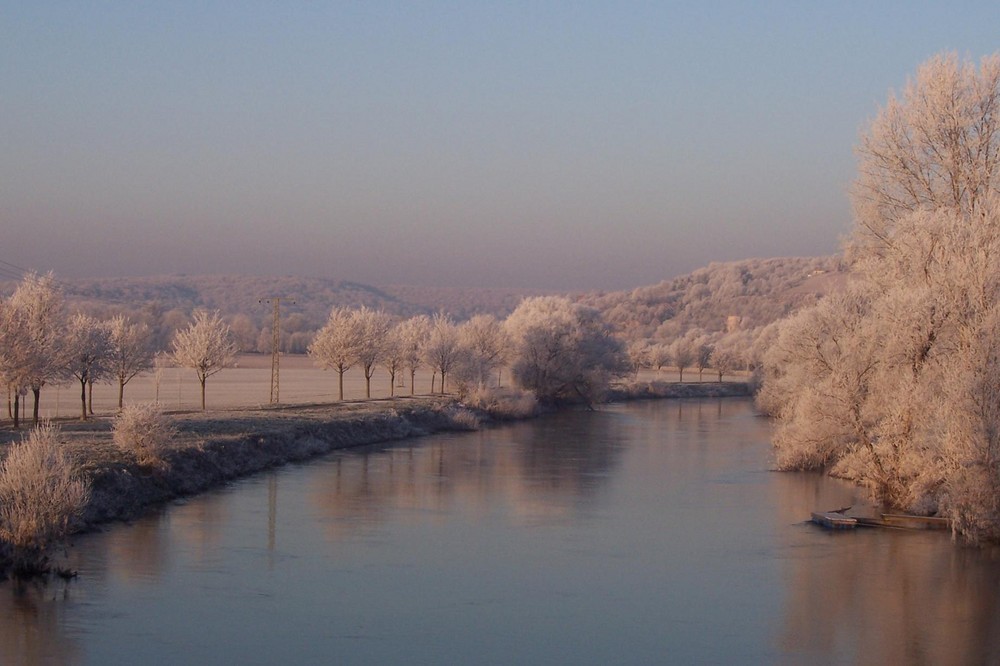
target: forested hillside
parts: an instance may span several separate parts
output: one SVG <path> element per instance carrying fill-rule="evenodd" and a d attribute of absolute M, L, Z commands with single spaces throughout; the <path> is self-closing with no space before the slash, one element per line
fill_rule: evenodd
<path fill-rule="evenodd" d="M 671 340 L 698 329 L 707 334 L 721 333 L 734 328 L 749 330 L 765 326 L 804 306 L 813 305 L 821 296 L 844 287 L 846 276 L 839 257 L 791 257 L 787 258 L 753 259 L 724 263 L 713 263 L 684 276 L 624 292 L 587 294 L 581 301 L 598 309 L 623 337 L 632 340 L 653 338 Z"/>
<path fill-rule="evenodd" d="M 117 312 L 135 313 L 153 330 L 158 346 L 165 348 L 175 330 L 186 324 L 195 308 L 219 310 L 230 324 L 243 350 L 270 350 L 271 305 L 260 301 L 282 297 L 282 346 L 288 352 L 304 352 L 316 331 L 324 325 L 333 307 L 380 309 L 398 318 L 443 312 L 459 323 L 477 314 L 490 314 L 503 319 L 527 296 L 544 295 L 546 291 L 524 289 L 400 286 L 376 286 L 322 278 L 221 275 L 190 275 L 59 280 L 71 307 L 105 318 Z M 770 323 L 803 306 L 812 305 L 822 295 L 843 285 L 845 276 L 836 257 L 756 259 L 713 264 L 683 276 L 629 291 L 580 293 L 573 296 L 575 301 L 597 308 L 620 335 L 628 340 L 643 339 L 670 340 L 696 332 L 700 335 L 716 335 L 737 329 L 745 333 Z M 15 282 L 0 285 L 0 294 L 12 293 Z"/>

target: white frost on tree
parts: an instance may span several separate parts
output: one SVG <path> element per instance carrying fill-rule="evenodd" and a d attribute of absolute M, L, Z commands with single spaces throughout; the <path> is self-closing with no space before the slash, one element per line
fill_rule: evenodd
<path fill-rule="evenodd" d="M 227 325 L 218 311 L 210 313 L 204 310 L 196 310 L 193 315 L 193 321 L 188 327 L 176 332 L 173 343 L 173 360 L 177 365 L 194 369 L 198 375 L 201 391 L 201 409 L 205 409 L 205 388 L 207 378 L 235 364 L 238 352 L 238 347 Z"/>
<path fill-rule="evenodd" d="M 557 402 L 564 401 L 593 403 L 605 393 L 612 379 L 623 376 L 629 371 L 623 344 L 612 335 L 606 323 L 595 309 L 574 303 L 565 297 L 544 296 L 525 299 L 508 318 L 505 324 L 513 344 L 511 371 L 515 382 L 521 387 L 531 391 L 543 402 Z"/>
<path fill-rule="evenodd" d="M 118 410 L 123 409 L 124 399 L 124 389 L 130 380 L 153 366 L 152 336 L 147 324 L 135 322 L 125 315 L 114 316 L 107 324 L 110 338 L 110 351 L 109 372 L 117 382 L 118 392 Z"/>
<path fill-rule="evenodd" d="M 422 349 L 424 362 L 440 375 L 440 393 L 444 395 L 446 388 L 446 381 L 448 374 L 459 361 L 462 353 L 458 327 L 445 314 L 438 314 L 432 320 L 426 341 Z"/>
<path fill-rule="evenodd" d="M 19 423 L 18 409 L 20 397 L 29 389 L 33 395 L 33 424 L 38 425 L 40 392 L 47 383 L 67 377 L 65 337 L 66 315 L 63 297 L 51 273 L 40 277 L 32 273 L 25 277 L 4 305 L 0 327 L 0 366 L 10 389 L 15 395 L 14 419 L 16 428 Z"/>
<path fill-rule="evenodd" d="M 462 349 L 457 366 L 452 374 L 457 383 L 468 389 L 482 390 L 499 382 L 494 382 L 494 374 L 506 363 L 510 348 L 510 340 L 502 322 L 492 315 L 478 314 L 459 326 L 459 341 Z"/>
<path fill-rule="evenodd" d="M 784 321 L 765 359 L 760 405 L 780 419 L 775 441 L 779 465 L 790 469 L 826 467 L 869 488 L 874 499 L 889 507 L 948 515 L 957 530 L 971 539 L 1000 540 L 1000 410 L 995 405 L 1000 376 L 996 342 L 1000 329 L 1000 207 L 998 159 L 1000 152 L 1000 56 L 985 57 L 979 67 L 945 54 L 924 63 L 899 100 L 892 97 L 863 135 L 859 149 L 859 175 L 853 191 L 856 225 L 849 243 L 854 275 L 850 289 Z"/>
<path fill-rule="evenodd" d="M 357 338 L 358 344 L 355 352 L 356 358 L 364 373 L 366 384 L 366 398 L 371 398 L 371 379 L 378 364 L 383 360 L 386 349 L 388 335 L 392 325 L 392 318 L 382 310 L 374 310 L 362 305 L 361 308 L 353 312 L 351 317 Z"/>
<path fill-rule="evenodd" d="M 88 385 L 102 378 L 109 368 L 110 342 L 108 330 L 104 323 L 86 314 L 78 313 L 70 318 L 67 328 L 66 347 L 67 370 L 80 383 L 81 397 L 81 419 L 86 420 L 88 415 L 87 392 Z"/>
<path fill-rule="evenodd" d="M 326 323 L 317 333 L 307 351 L 315 365 L 324 369 L 336 369 L 338 373 L 339 389 L 339 400 L 344 401 L 344 374 L 358 361 L 358 351 L 361 345 L 359 333 L 356 329 L 352 311 L 346 308 L 334 307 Z"/>
<path fill-rule="evenodd" d="M 408 370 L 410 378 L 410 394 L 415 395 L 415 376 L 417 369 L 423 364 L 423 347 L 429 338 L 432 324 L 430 318 L 425 315 L 418 315 L 397 324 L 396 333 L 402 359 L 403 367 Z"/>

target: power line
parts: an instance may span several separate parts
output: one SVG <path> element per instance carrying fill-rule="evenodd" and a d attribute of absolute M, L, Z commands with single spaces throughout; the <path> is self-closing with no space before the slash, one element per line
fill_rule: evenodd
<path fill-rule="evenodd" d="M 290 300 L 286 297 L 271 297 L 258 300 L 262 304 L 272 304 L 273 308 L 272 323 L 272 359 L 271 380 L 270 403 L 275 404 L 279 403 L 279 380 L 280 338 L 280 304 L 282 300 L 295 304 L 295 300 Z"/>

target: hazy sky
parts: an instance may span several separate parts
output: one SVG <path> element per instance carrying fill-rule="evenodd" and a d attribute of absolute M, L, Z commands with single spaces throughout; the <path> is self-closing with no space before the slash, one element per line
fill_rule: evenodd
<path fill-rule="evenodd" d="M 66 277 L 218 272 L 315 275 L 372 283 L 610 289 L 653 283 L 716 260 L 833 253 L 851 224 L 845 191 L 856 169 L 852 151 L 860 128 L 923 61 L 943 49 L 979 57 L 1000 48 L 1000 3 L 910 2 L 373 2 L 35 2 L 0 2 L 0 260 Z"/>

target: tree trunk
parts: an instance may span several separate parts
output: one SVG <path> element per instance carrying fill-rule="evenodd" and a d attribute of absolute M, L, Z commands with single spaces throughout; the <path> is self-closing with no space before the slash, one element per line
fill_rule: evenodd
<path fill-rule="evenodd" d="M 207 377 L 203 376 L 200 376 L 201 392 L 201 408 L 203 411 L 206 409 L 205 390 L 206 381 Z"/>
<path fill-rule="evenodd" d="M 12 411 L 13 425 L 14 429 L 19 429 L 20 405 L 20 393 L 15 390 L 13 400 L 13 406 Z"/>
<path fill-rule="evenodd" d="M 436 380 L 436 371 L 432 373 L 432 378 L 431 395 L 435 394 Z"/>
<path fill-rule="evenodd" d="M 446 373 L 442 370 L 441 376 L 440 389 L 441 395 L 445 395 L 445 385 Z"/>
<path fill-rule="evenodd" d="M 33 401 L 33 426 L 37 426 L 39 421 L 39 409 L 40 391 L 40 387 L 32 387 Z"/>
<path fill-rule="evenodd" d="M 366 369 L 365 375 L 366 383 L 366 399 L 371 399 L 370 390 L 370 383 L 371 377 Z"/>
<path fill-rule="evenodd" d="M 339 401 L 343 402 L 344 398 L 344 375 L 345 369 L 338 369 L 339 377 Z"/>
<path fill-rule="evenodd" d="M 88 379 L 87 385 L 88 387 L 88 412 L 91 417 L 94 413 L 93 408 L 93 390 L 94 382 L 92 379 Z"/>
<path fill-rule="evenodd" d="M 394 394 L 395 382 L 396 373 L 393 369 L 390 372 L 390 397 L 394 397 L 395 393 Z"/>
<path fill-rule="evenodd" d="M 120 412 L 123 408 L 123 399 L 124 387 L 125 383 L 121 377 L 119 377 L 118 394 L 118 409 Z"/>
<path fill-rule="evenodd" d="M 87 383 L 86 379 L 81 379 L 81 420 L 86 421 L 87 419 L 87 400 L 86 389 Z"/>
<path fill-rule="evenodd" d="M 414 368 L 410 370 L 410 376 L 411 382 L 410 386 L 411 392 L 411 396 L 415 395 L 415 379 L 416 369 Z"/>

